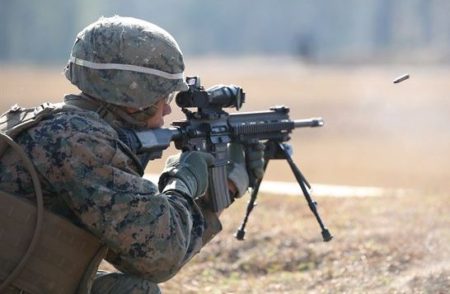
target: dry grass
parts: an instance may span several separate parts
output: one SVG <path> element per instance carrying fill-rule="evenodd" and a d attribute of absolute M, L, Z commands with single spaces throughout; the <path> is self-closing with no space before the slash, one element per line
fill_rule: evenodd
<path fill-rule="evenodd" d="M 403 197 L 391 196 L 369 199 L 319 199 L 322 215 L 336 237 L 331 243 L 321 243 L 319 230 L 303 199 L 264 195 L 250 220 L 247 240 L 241 243 L 231 237 L 244 212 L 245 200 L 241 200 L 223 215 L 224 231 L 172 280 L 162 285 L 166 293 L 259 293 L 263 292 L 286 293 L 332 293 L 336 292 L 357 293 L 448 293 L 450 289 L 449 215 L 450 207 L 450 133 L 448 129 L 450 124 L 450 68 L 390 67 L 329 68 L 304 66 L 291 60 L 209 60 L 193 60 L 188 66 L 189 73 L 200 74 L 205 85 L 237 83 L 247 91 L 247 101 L 243 110 L 261 110 L 276 104 L 284 104 L 291 107 L 292 117 L 324 116 L 326 128 L 297 130 L 291 139 L 295 150 L 294 158 L 311 182 L 412 188 L 413 193 Z M 0 110 L 6 110 L 10 104 L 33 105 L 44 100 L 59 101 L 63 93 L 71 93 L 75 89 L 65 81 L 60 69 L 19 68 L 1 67 L 0 72 Z M 267 179 L 290 181 L 294 179 L 285 163 L 275 162 L 269 165 Z M 411 73 L 411 79 L 398 85 L 392 85 L 392 79 L 406 72 Z M 157 172 L 163 165 L 163 160 L 152 164 L 148 172 Z M 182 119 L 181 113 L 175 110 L 171 120 Z"/>
<path fill-rule="evenodd" d="M 329 243 L 322 243 L 318 227 L 308 210 L 303 200 L 295 197 L 280 197 L 263 195 L 250 221 L 246 240 L 242 242 L 235 240 L 232 235 L 239 224 L 240 215 L 244 209 L 244 200 L 224 216 L 225 230 L 173 279 L 161 286 L 168 293 L 337 293 L 448 293 L 450 289 L 450 237 L 448 212 L 450 208 L 450 197 L 441 195 L 424 198 L 420 195 L 409 195 L 405 197 L 386 197 L 373 199 L 343 199 L 323 198 L 319 200 L 322 213 L 336 239 Z"/>

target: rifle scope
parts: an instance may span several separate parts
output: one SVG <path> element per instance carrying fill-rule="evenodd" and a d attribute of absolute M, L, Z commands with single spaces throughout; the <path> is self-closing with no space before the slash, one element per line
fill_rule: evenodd
<path fill-rule="evenodd" d="M 189 86 L 189 90 L 177 94 L 176 98 L 176 102 L 179 107 L 186 108 L 192 107 L 203 108 L 222 108 L 235 107 L 238 111 L 245 101 L 245 94 L 240 87 L 233 85 L 216 85 L 206 90 L 201 86 L 199 77 L 187 77 L 186 81 Z"/>

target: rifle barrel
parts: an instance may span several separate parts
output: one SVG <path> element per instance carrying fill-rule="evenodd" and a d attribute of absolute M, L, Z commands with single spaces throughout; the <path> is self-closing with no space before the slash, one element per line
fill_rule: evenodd
<path fill-rule="evenodd" d="M 319 118 L 302 119 L 298 120 L 294 120 L 294 124 L 295 128 L 308 127 L 321 127 L 325 124 L 324 123 L 323 119 L 319 117 Z"/>

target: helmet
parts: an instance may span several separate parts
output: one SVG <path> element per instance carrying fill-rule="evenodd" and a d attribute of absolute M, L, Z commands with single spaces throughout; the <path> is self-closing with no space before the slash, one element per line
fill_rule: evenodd
<path fill-rule="evenodd" d="M 186 91 L 188 87 L 184 80 L 184 65 L 182 52 L 173 37 L 163 29 L 151 23 L 136 18 L 115 16 L 108 18 L 102 18 L 88 26 L 79 33 L 73 46 L 70 58 L 65 69 L 65 76 L 82 91 L 102 101 L 116 105 L 141 109 L 151 106 L 160 99 L 176 91 Z"/>

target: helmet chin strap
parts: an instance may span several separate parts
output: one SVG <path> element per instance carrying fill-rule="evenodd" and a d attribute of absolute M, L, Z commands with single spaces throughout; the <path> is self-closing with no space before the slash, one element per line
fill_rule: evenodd
<path fill-rule="evenodd" d="M 142 110 L 135 113 L 129 113 L 125 111 L 123 106 L 119 106 L 111 104 L 106 104 L 106 108 L 123 122 L 124 122 L 124 126 L 132 128 L 145 128 L 147 123 L 147 121 L 150 116 L 148 115 L 144 115 Z M 155 113 L 154 111 L 153 114 Z"/>
<path fill-rule="evenodd" d="M 132 113 L 128 113 L 128 115 L 132 117 L 134 120 L 142 122 L 147 122 L 148 120 L 149 119 L 155 115 L 158 109 L 156 103 L 159 103 L 157 102 L 154 104 L 153 104 L 146 108 Z"/>

